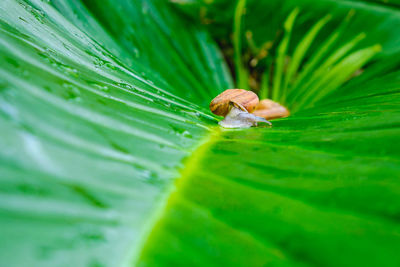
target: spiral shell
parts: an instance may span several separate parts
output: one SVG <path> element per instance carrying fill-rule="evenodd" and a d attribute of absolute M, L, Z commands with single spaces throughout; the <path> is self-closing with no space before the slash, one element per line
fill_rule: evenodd
<path fill-rule="evenodd" d="M 214 114 L 225 117 L 230 111 L 230 103 L 238 104 L 237 105 L 246 109 L 249 113 L 253 112 L 253 111 L 259 102 L 259 98 L 255 93 L 242 89 L 228 89 L 223 92 L 213 99 L 210 104 L 210 109 Z"/>

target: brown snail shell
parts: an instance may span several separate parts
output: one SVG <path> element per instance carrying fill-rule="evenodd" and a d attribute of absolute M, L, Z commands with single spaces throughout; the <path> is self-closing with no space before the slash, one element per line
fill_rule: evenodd
<path fill-rule="evenodd" d="M 228 89 L 223 92 L 213 99 L 210 104 L 210 109 L 214 114 L 225 117 L 230 111 L 230 103 L 236 104 L 242 108 L 245 108 L 249 113 L 253 112 L 253 111 L 259 102 L 258 96 L 253 92 L 247 90 L 241 89 Z"/>

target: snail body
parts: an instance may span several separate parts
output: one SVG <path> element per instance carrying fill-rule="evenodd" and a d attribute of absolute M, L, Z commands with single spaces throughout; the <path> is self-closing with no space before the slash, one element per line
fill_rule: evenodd
<path fill-rule="evenodd" d="M 254 126 L 257 126 L 259 122 L 263 122 L 271 125 L 271 123 L 265 119 L 254 115 L 255 114 L 250 113 L 255 109 L 259 102 L 258 96 L 253 92 L 241 89 L 228 89 L 220 94 L 210 102 L 210 109 L 214 114 L 225 117 L 219 123 L 219 125 L 225 128 L 246 128 Z"/>
<path fill-rule="evenodd" d="M 254 114 L 250 113 L 246 110 L 244 110 L 231 102 L 230 104 L 231 106 L 230 110 L 223 120 L 219 121 L 219 125 L 225 128 L 248 128 L 254 126 L 258 126 L 258 123 L 266 123 L 271 126 L 271 123 L 263 118 L 254 115 Z"/>

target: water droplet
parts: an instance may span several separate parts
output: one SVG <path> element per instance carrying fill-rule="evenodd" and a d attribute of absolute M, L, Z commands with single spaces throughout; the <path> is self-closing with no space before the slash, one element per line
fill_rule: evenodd
<path fill-rule="evenodd" d="M 109 92 L 110 90 L 110 88 L 108 86 L 104 85 L 98 85 L 98 88 L 103 91 L 105 92 Z"/>
<path fill-rule="evenodd" d="M 29 7 L 29 9 L 30 13 L 34 16 L 39 23 L 44 24 L 45 22 L 45 14 L 42 10 L 36 9 L 32 7 Z"/>
<path fill-rule="evenodd" d="M 90 86 L 96 89 L 98 89 L 104 92 L 109 92 L 110 90 L 110 89 L 107 85 L 94 81 L 90 80 L 86 80 L 86 83 Z"/>
<path fill-rule="evenodd" d="M 190 133 L 190 132 L 186 130 L 182 133 L 182 137 L 183 136 L 187 138 L 192 138 L 193 137 Z"/>
<path fill-rule="evenodd" d="M 158 174 L 156 172 L 152 172 L 148 180 L 148 183 L 153 184 L 160 184 L 161 181 Z"/>
<path fill-rule="evenodd" d="M 93 63 L 95 67 L 96 68 L 100 68 L 106 64 L 106 61 L 99 58 L 100 57 L 95 57 L 95 61 L 94 59 Z"/>
<path fill-rule="evenodd" d="M 174 125 L 170 125 L 173 130 L 176 134 L 187 138 L 191 138 L 193 137 L 189 131 L 183 128 L 179 128 Z"/>
<path fill-rule="evenodd" d="M 143 179 L 147 181 L 151 180 L 158 177 L 157 173 L 148 169 L 147 168 L 137 164 L 134 164 L 134 166 L 137 170 L 141 174 Z"/>
<path fill-rule="evenodd" d="M 110 62 L 107 62 L 105 65 L 108 69 L 115 70 L 117 69 L 117 65 L 116 67 L 113 63 Z"/>
<path fill-rule="evenodd" d="M 81 97 L 80 96 L 80 91 L 77 87 L 72 84 L 68 83 L 63 83 L 62 87 L 63 86 L 66 90 L 64 92 L 63 97 L 68 100 L 70 101 L 74 101 L 78 102 L 82 101 Z"/>

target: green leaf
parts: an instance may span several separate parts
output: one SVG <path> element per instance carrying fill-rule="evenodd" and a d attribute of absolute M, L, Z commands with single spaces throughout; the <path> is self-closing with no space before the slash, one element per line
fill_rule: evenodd
<path fill-rule="evenodd" d="M 292 90 L 296 92 L 296 96 L 299 96 L 309 90 L 307 89 L 311 86 L 327 73 L 340 59 L 348 53 L 361 41 L 366 37 L 365 33 L 361 33 L 355 37 L 347 43 L 332 53 L 324 62 L 320 62 L 321 65 L 311 73 L 306 82 L 297 84 L 298 88 Z M 327 43 L 330 43 L 331 40 L 335 38 L 336 35 L 333 35 L 332 38 L 328 39 Z M 320 50 L 325 50 L 323 45 Z M 310 72 L 312 70 L 307 70 Z"/>
<path fill-rule="evenodd" d="M 283 71 L 286 59 L 290 38 L 293 26 L 296 18 L 299 13 L 299 9 L 295 8 L 288 16 L 287 20 L 285 21 L 284 26 L 285 34 L 277 50 L 278 54 L 276 60 L 276 69 L 274 72 L 274 81 L 272 89 L 272 99 L 278 101 L 279 95 L 281 92 L 281 84 L 283 75 Z"/>
<path fill-rule="evenodd" d="M 331 19 L 331 15 L 327 15 L 322 19 L 315 24 L 305 36 L 297 46 L 292 58 L 285 76 L 285 80 L 282 94 L 284 95 L 281 97 L 284 101 L 286 98 L 286 93 L 288 85 L 293 81 L 294 77 L 298 71 L 300 65 L 304 57 L 312 42 L 315 38 L 318 33 L 327 22 Z"/>
<path fill-rule="evenodd" d="M 289 14 L 297 7 L 302 10 L 296 19 L 296 31 L 292 31 L 287 46 L 280 55 L 292 54 L 312 27 L 328 14 L 332 14 L 332 21 L 323 27 L 306 52 L 297 53 L 300 64 L 291 71 L 303 78 L 292 88 L 293 94 L 309 82 L 310 98 L 290 117 L 274 121 L 272 128 L 254 128 L 242 130 L 225 130 L 218 127 L 218 119 L 208 111 L 208 104 L 214 96 L 233 85 L 227 66 L 213 38 L 231 31 L 235 5 L 232 1 L 218 0 L 196 5 L 196 1 L 173 1 L 191 14 L 199 14 L 196 8 L 207 6 L 206 13 L 218 25 L 200 26 L 174 9 L 164 0 L 70 0 L 64 1 L 0 0 L 0 257 L 2 265 L 9 266 L 282 266 L 399 266 L 400 230 L 400 142 L 400 86 L 399 11 L 388 6 L 348 1 L 247 1 L 246 26 L 253 34 L 256 45 L 272 40 Z M 342 25 L 342 21 L 351 10 L 355 10 L 354 18 Z M 348 74 L 364 66 L 361 75 L 349 79 Z M 298 100 L 288 94 L 288 105 L 293 108 L 302 96 Z M 283 66 L 278 79 L 284 83 Z M 363 39 L 357 36 L 363 32 L 367 33 Z"/>
<path fill-rule="evenodd" d="M 324 57 L 332 46 L 337 40 L 342 32 L 345 30 L 349 23 L 350 18 L 354 16 L 354 10 L 351 10 L 345 19 L 342 23 L 319 48 L 312 57 L 301 72 L 292 86 L 292 88 L 297 88 L 297 90 L 290 91 L 295 93 L 291 96 L 294 97 L 298 96 L 302 93 L 302 89 L 298 89 L 304 80 L 310 81 L 311 77 L 316 71 L 315 67 L 322 61 Z M 353 42 L 350 42 L 348 46 L 352 49 Z M 337 51 L 345 51 L 344 47 L 348 47 L 346 45 L 342 48 Z M 333 53 L 330 58 L 334 58 L 334 54 L 335 55 L 340 53 Z M 359 37 L 356 37 L 354 43 L 356 44 Z M 325 62 L 326 66 L 329 61 L 328 61 Z M 318 68 L 322 70 L 327 67 L 322 68 Z M 360 35 L 364 37 L 364 34 Z"/>
<path fill-rule="evenodd" d="M 237 87 L 239 88 L 249 90 L 248 81 L 248 75 L 247 71 L 244 67 L 241 59 L 242 49 L 242 17 L 245 10 L 246 0 L 238 0 L 236 6 L 235 10 L 234 23 L 233 22 L 234 27 L 233 31 L 234 35 L 234 51 L 235 71 L 237 82 Z"/>
<path fill-rule="evenodd" d="M 232 84 L 224 63 L 214 43 L 205 32 L 190 25 L 184 29 L 179 26 L 185 21 L 173 14 L 170 8 L 160 1 L 119 1 L 117 5 L 112 1 L 99 3 L 73 1 L 49 3 L 40 1 L 23 2 L 22 1 L 0 1 L 0 149 L 0 203 L 1 228 L 0 256 L 2 264 L 9 266 L 117 266 L 130 261 L 151 226 L 149 222 L 170 192 L 172 180 L 178 177 L 182 159 L 188 156 L 217 120 L 208 113 L 207 105 L 211 98 Z"/>

